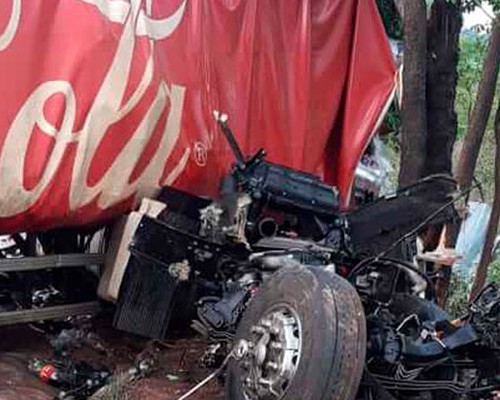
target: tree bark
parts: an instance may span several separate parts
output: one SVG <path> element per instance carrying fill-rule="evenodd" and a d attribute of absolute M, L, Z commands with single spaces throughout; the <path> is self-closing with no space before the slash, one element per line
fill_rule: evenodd
<path fill-rule="evenodd" d="M 402 18 L 404 18 L 404 0 L 394 0 L 394 2 L 398 11 Z"/>
<path fill-rule="evenodd" d="M 491 215 L 489 220 L 486 238 L 482 252 L 479 265 L 478 265 L 474 282 L 470 296 L 471 301 L 475 299 L 486 283 L 488 271 L 488 267 L 492 260 L 492 253 L 500 219 L 500 103 L 495 118 L 495 132 L 496 146 L 495 169 L 495 192 Z"/>
<path fill-rule="evenodd" d="M 482 75 L 480 84 L 470 123 L 465 137 L 456 172 L 456 177 L 459 185 L 462 189 L 466 189 L 471 186 L 483 136 L 488 122 L 495 94 L 495 89 L 497 84 L 500 61 L 500 19 L 497 17 L 493 24 L 493 26 L 484 63 Z"/>
<path fill-rule="evenodd" d="M 403 82 L 403 96 L 401 118 L 402 122 L 401 137 L 401 158 L 399 178 L 399 186 L 405 186 L 418 180 L 423 176 L 425 163 L 427 122 L 426 113 L 426 76 L 427 46 L 426 23 L 426 5 L 424 0 L 404 0 L 404 59 Z"/>
<path fill-rule="evenodd" d="M 425 175 L 441 173 L 451 174 L 453 149 L 457 132 L 457 115 L 455 111 L 456 90 L 458 77 L 457 69 L 459 50 L 459 39 L 462 26 L 462 21 L 459 3 L 451 3 L 445 0 L 436 0 L 432 6 L 430 18 L 427 25 L 427 79 L 426 83 L 427 119 L 427 139 L 425 169 Z"/>

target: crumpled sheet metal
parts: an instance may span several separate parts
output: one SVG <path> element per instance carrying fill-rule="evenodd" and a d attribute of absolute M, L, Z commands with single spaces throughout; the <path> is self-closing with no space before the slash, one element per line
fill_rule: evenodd
<path fill-rule="evenodd" d="M 346 202 L 357 164 L 374 131 L 380 115 L 394 92 L 396 68 L 375 0 L 186 0 L 152 1 L 134 0 L 1 0 L 0 5 L 0 205 L 0 231 L 5 233 L 102 222 L 132 208 L 142 197 L 153 196 L 161 185 L 173 185 L 200 195 L 212 196 L 234 159 L 211 114 L 215 108 L 226 113 L 245 154 L 251 154 L 261 147 L 267 150 L 270 161 L 324 175 L 329 182 L 338 186 Z"/>

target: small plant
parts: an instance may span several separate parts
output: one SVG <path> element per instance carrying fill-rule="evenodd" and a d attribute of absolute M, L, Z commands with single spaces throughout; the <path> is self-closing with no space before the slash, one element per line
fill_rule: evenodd
<path fill-rule="evenodd" d="M 472 282 L 472 280 L 470 277 L 466 277 L 458 273 L 453 273 L 451 279 L 448 292 L 447 311 L 451 318 L 459 318 L 467 313 L 468 299 Z"/>
<path fill-rule="evenodd" d="M 500 259 L 497 259 L 491 263 L 488 269 L 488 282 L 491 283 L 500 284 Z"/>
<path fill-rule="evenodd" d="M 458 273 L 453 273 L 450 283 L 448 294 L 449 292 L 446 310 L 452 318 L 459 318 L 467 313 L 468 301 L 474 276 L 465 276 Z M 488 269 L 488 283 L 500 284 L 500 258 L 491 263 Z"/>

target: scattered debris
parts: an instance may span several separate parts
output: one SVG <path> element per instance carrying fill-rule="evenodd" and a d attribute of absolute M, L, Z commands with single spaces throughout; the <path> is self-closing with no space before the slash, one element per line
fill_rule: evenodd
<path fill-rule="evenodd" d="M 118 329 L 155 340 L 141 344 L 142 351 L 130 353 L 124 366 L 111 365 L 109 348 L 93 330 L 89 320 L 77 319 L 52 334 L 53 357 L 37 358 L 30 363 L 30 370 L 44 382 L 61 390 L 57 399 L 92 399 L 129 398 L 129 390 L 157 379 L 179 394 L 185 392 L 178 400 L 191 399 L 227 369 L 227 395 L 231 398 L 267 399 L 283 397 L 289 387 L 309 386 L 314 399 L 328 396 L 342 398 L 340 391 L 363 392 L 366 398 L 377 397 L 374 385 L 399 397 L 402 392 L 411 391 L 420 396 L 438 390 L 448 390 L 460 395 L 473 393 L 482 396 L 500 388 L 500 368 L 487 376 L 485 370 L 500 358 L 495 337 L 499 319 L 500 292 L 495 286 L 484 292 L 462 324 L 452 324 L 444 311 L 436 305 L 433 282 L 427 274 L 402 259 L 414 258 L 414 237 L 429 223 L 444 223 L 457 216 L 453 205 L 457 200 L 456 183 L 447 176 L 434 176 L 349 212 L 341 212 L 339 192 L 313 175 L 267 162 L 263 149 L 248 159 L 243 156 L 224 116 L 218 115 L 218 121 L 236 157 L 236 163 L 222 184 L 221 199 L 207 205 L 206 200 L 166 187 L 161 195 L 175 199 L 151 215 L 141 214 L 128 245 L 120 241 L 127 254 L 120 261 L 119 289 L 113 324 Z M 216 370 L 202 380 L 194 379 L 183 365 L 193 350 L 187 346 L 183 347 L 177 369 L 161 370 L 161 351 L 166 337 L 179 333 L 184 336 L 190 326 L 210 343 L 199 364 Z M 69 299 L 68 291 L 48 281 L 30 288 L 29 305 L 43 309 L 60 300 Z M 87 348 L 108 359 L 103 363 L 92 362 L 76 352 Z M 321 373 L 325 364 L 336 378 L 325 383 Z M 365 369 L 371 381 L 359 386 Z M 318 365 L 304 358 L 303 353 L 314 360 L 323 359 Z M 196 385 L 187 391 L 185 378 Z M 476 374 L 471 381 L 469 372 L 472 368 Z"/>
<path fill-rule="evenodd" d="M 211 381 L 222 373 L 225 369 L 227 365 L 231 358 L 241 359 L 244 355 L 245 350 L 244 349 L 244 345 L 240 343 L 240 346 L 237 346 L 234 350 L 230 352 L 222 363 L 219 368 L 210 374 L 198 384 L 184 394 L 177 400 L 185 400 L 187 399 L 197 392 Z"/>
<path fill-rule="evenodd" d="M 121 372 L 116 374 L 106 386 L 104 386 L 94 393 L 90 398 L 90 400 L 128 400 L 129 396 L 130 374 Z"/>
<path fill-rule="evenodd" d="M 49 384 L 62 390 L 56 398 L 61 399 L 71 398 L 77 400 L 83 400 L 94 393 L 97 390 L 109 382 L 111 376 L 111 372 L 104 368 L 95 368 L 83 361 L 76 362 L 67 357 L 65 359 L 52 361 L 33 359 L 29 365 L 29 369 L 39 377 L 42 382 Z"/>
<path fill-rule="evenodd" d="M 170 275 L 174 277 L 179 281 L 188 281 L 191 269 L 188 260 L 187 261 L 186 259 L 181 262 L 172 263 L 169 267 L 168 271 L 169 271 Z"/>

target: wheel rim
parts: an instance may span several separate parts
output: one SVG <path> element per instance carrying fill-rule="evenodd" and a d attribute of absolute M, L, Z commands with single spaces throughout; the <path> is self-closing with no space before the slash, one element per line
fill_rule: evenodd
<path fill-rule="evenodd" d="M 265 312 L 257 324 L 252 326 L 248 339 L 240 341 L 240 345 L 246 348 L 245 354 L 240 361 L 241 371 L 241 382 L 244 394 L 247 400 L 278 400 L 282 399 L 292 382 L 300 362 L 302 347 L 302 329 L 300 319 L 294 308 L 289 305 L 281 304 Z"/>

